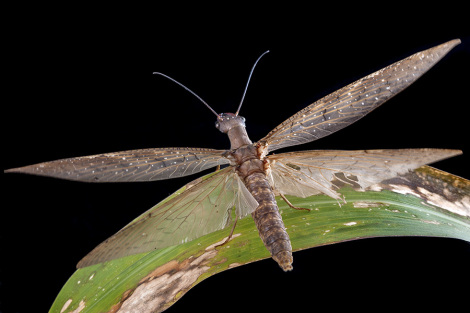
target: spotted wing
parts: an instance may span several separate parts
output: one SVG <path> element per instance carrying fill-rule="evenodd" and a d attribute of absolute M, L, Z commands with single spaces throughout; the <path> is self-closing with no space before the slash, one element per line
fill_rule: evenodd
<path fill-rule="evenodd" d="M 338 90 L 303 109 L 279 125 L 259 142 L 267 144 L 270 152 L 281 148 L 305 143 L 316 140 L 339 130 L 355 122 L 409 86 L 435 64 L 455 46 L 461 42 L 457 39 L 415 54 L 382 69 Z"/>
<path fill-rule="evenodd" d="M 286 153 L 269 156 L 271 167 L 271 182 L 275 190 L 279 193 L 301 197 L 307 197 L 311 195 L 322 193 L 338 200 L 342 198 L 337 190 L 345 185 L 349 185 L 355 189 L 360 190 L 389 178 L 405 173 L 420 166 L 461 154 L 461 150 L 435 149 L 398 149 L 396 150 L 369 150 L 347 151 L 323 150 Z"/>
<path fill-rule="evenodd" d="M 252 212 L 259 205 L 242 183 L 232 167 L 228 167 L 207 178 L 198 179 L 186 185 L 179 194 L 167 201 L 159 203 L 136 219 L 117 233 L 99 245 L 78 263 L 77 267 L 80 268 L 134 254 L 146 252 L 191 241 L 208 233 L 225 228 L 231 223 L 232 209 L 236 206 L 236 214 L 241 218 Z"/>
<path fill-rule="evenodd" d="M 134 150 L 57 160 L 8 170 L 5 172 L 25 173 L 86 182 L 128 182 L 161 180 L 189 175 L 218 165 L 230 163 L 222 155 L 225 151 L 219 150 L 196 148 L 159 148 L 157 149 L 148 149 Z"/>

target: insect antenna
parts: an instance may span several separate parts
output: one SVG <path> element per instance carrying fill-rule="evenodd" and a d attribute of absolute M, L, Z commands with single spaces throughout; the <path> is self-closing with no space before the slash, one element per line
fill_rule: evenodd
<path fill-rule="evenodd" d="M 249 75 L 249 77 L 243 94 L 238 108 L 235 114 L 237 117 L 238 115 L 244 100 L 251 77 L 256 66 L 258 62 L 263 56 L 269 52 L 269 50 L 267 50 L 260 56 L 258 58 L 254 64 Z"/>
<path fill-rule="evenodd" d="M 181 83 L 170 77 L 162 73 L 158 72 L 153 72 L 153 74 L 161 75 L 162 76 L 172 81 L 182 87 L 186 90 L 192 94 L 196 97 L 205 105 L 216 115 L 219 120 L 220 118 L 219 114 L 214 110 L 199 96 L 194 92 L 187 87 Z"/>

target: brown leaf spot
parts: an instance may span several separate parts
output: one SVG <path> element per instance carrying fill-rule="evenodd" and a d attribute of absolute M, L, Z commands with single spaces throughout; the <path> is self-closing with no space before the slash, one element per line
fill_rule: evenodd
<path fill-rule="evenodd" d="M 72 302 L 73 301 L 72 299 L 68 299 L 63 306 L 60 312 L 61 313 L 65 312 L 65 311 L 69 306 Z"/>
<path fill-rule="evenodd" d="M 149 281 L 164 274 L 170 272 L 177 270 L 180 266 L 179 262 L 175 260 L 173 260 L 157 268 L 145 277 L 138 283 L 140 284 L 144 283 L 147 281 Z M 187 261 L 186 259 L 183 263 Z"/>
<path fill-rule="evenodd" d="M 232 263 L 228 265 L 228 267 L 229 269 L 237 267 L 243 265 L 240 263 L 234 262 L 236 263 Z"/>
<path fill-rule="evenodd" d="M 160 312 L 167 308 L 192 287 L 199 277 L 203 274 L 210 268 L 207 263 L 216 256 L 217 250 L 212 249 L 195 258 L 190 258 L 180 263 L 174 260 L 164 264 L 142 279 L 139 285 L 127 299 L 121 301 L 119 310 L 116 312 Z"/>
<path fill-rule="evenodd" d="M 81 300 L 78 307 L 74 310 L 69 312 L 70 313 L 78 313 L 82 311 L 85 307 L 85 302 L 82 300 Z M 61 313 L 65 311 L 68 307 L 72 301 L 72 299 L 69 299 L 64 305 L 64 306 L 61 311 Z"/>
<path fill-rule="evenodd" d="M 425 166 L 418 169 L 413 172 L 407 173 L 385 181 L 380 184 L 382 188 L 395 192 L 403 194 L 411 194 L 423 200 L 428 204 L 434 205 L 451 212 L 466 217 L 470 216 L 470 204 L 469 187 L 468 182 L 464 179 L 438 170 L 430 167 Z"/>

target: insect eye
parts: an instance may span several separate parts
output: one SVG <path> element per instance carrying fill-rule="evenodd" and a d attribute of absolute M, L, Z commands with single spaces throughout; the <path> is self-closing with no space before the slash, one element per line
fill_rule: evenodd
<path fill-rule="evenodd" d="M 219 122 L 215 122 L 215 127 L 218 128 L 219 128 Z"/>

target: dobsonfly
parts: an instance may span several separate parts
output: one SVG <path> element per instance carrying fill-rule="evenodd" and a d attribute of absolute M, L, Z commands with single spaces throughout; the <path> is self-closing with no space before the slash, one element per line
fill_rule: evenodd
<path fill-rule="evenodd" d="M 284 271 L 292 270 L 292 249 L 291 244 L 274 196 L 279 195 L 292 207 L 285 195 L 305 197 L 321 193 L 333 198 L 340 203 L 348 201 L 338 191 L 344 184 L 360 190 L 418 167 L 460 154 L 459 150 L 431 149 L 359 150 L 355 151 L 315 150 L 274 154 L 268 153 L 283 148 L 306 143 L 322 138 L 355 122 L 409 86 L 435 64 L 461 41 L 456 39 L 414 54 L 352 83 L 320 99 L 292 116 L 268 133 L 265 137 L 254 143 L 249 138 L 245 128 L 245 120 L 239 113 L 248 85 L 257 62 L 266 52 L 258 58 L 252 68 L 237 112 L 219 114 L 191 90 L 168 76 L 157 73 L 175 82 L 197 97 L 217 116 L 216 129 L 228 135 L 231 146 L 229 150 L 221 150 L 197 148 L 163 148 L 135 150 L 64 159 L 7 170 L 11 172 L 34 174 L 87 182 L 121 182 L 162 180 L 189 175 L 214 167 L 226 166 L 208 178 L 188 184 L 183 192 L 169 200 L 149 210 L 95 248 L 76 265 L 80 268 L 134 254 L 141 253 L 189 241 L 233 224 L 230 236 L 238 220 L 252 214 L 261 239 L 273 258 Z M 232 221 L 232 210 L 237 218 Z"/>

